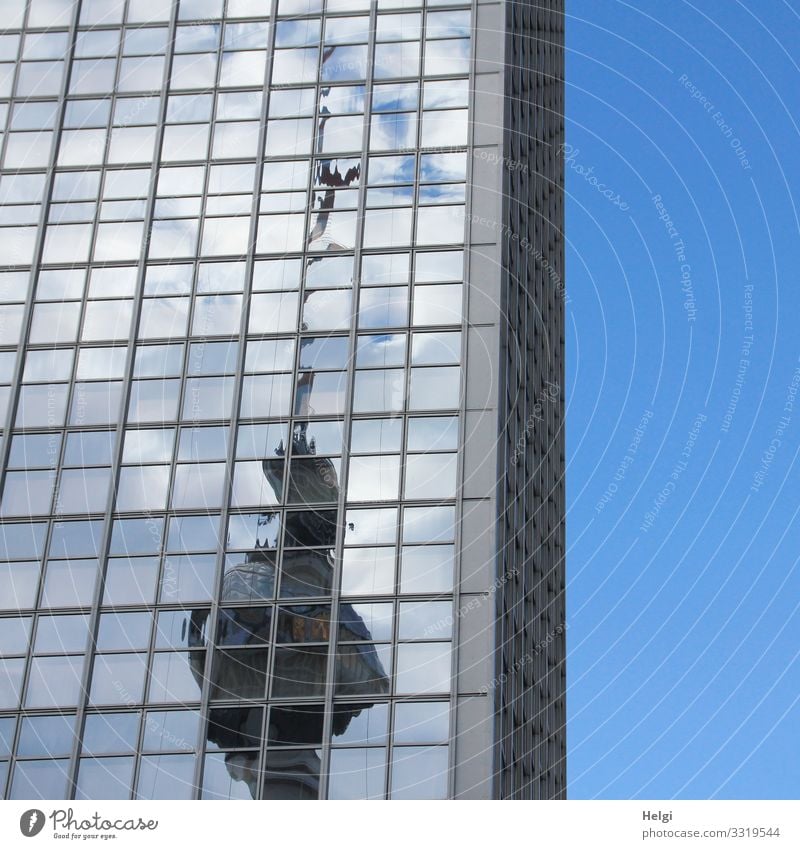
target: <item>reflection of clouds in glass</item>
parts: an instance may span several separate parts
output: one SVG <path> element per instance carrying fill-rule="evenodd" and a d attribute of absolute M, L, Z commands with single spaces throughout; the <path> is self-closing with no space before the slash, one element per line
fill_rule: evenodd
<path fill-rule="evenodd" d="M 319 43 L 321 31 L 319 19 L 301 19 L 297 20 L 283 20 L 278 22 L 275 28 L 275 47 L 281 47 L 315 45 Z M 287 14 L 286 9 L 282 8 L 280 14 Z"/>
<path fill-rule="evenodd" d="M 394 590 L 394 570 L 395 548 L 360 548 L 346 549 L 343 556 L 341 590 L 343 595 L 376 595 L 391 594 Z"/>
<path fill-rule="evenodd" d="M 351 304 L 352 296 L 350 290 L 322 290 L 306 293 L 302 319 L 303 330 L 340 330 L 349 328 L 351 317 Z M 326 367 L 330 367 L 334 364 L 330 363 Z"/>
<path fill-rule="evenodd" d="M 306 289 L 349 286 L 353 283 L 353 269 L 354 259 L 351 255 L 341 257 L 317 257 L 309 258 L 306 262 L 305 283 Z"/>
<path fill-rule="evenodd" d="M 467 107 L 469 95 L 469 79 L 461 80 L 429 81 L 424 83 L 423 108 L 428 109 L 451 107 Z"/>
<path fill-rule="evenodd" d="M 368 179 L 369 185 L 374 185 L 410 182 L 414 182 L 415 155 L 409 155 L 370 157 Z"/>
<path fill-rule="evenodd" d="M 341 113 L 363 113 L 365 104 L 365 86 L 328 86 L 320 89 L 319 111 L 321 115 Z"/>
<path fill-rule="evenodd" d="M 396 500 L 399 492 L 400 462 L 399 456 L 378 455 L 370 457 L 354 457 L 350 459 L 347 492 L 348 501 L 381 501 Z"/>
<path fill-rule="evenodd" d="M 422 154 L 420 162 L 420 179 L 424 182 L 458 181 L 466 179 L 466 152 L 462 153 L 452 153 Z"/>
<path fill-rule="evenodd" d="M 360 149 L 362 143 L 363 127 L 363 116 L 346 115 L 334 117 L 321 117 L 318 124 L 317 153 L 323 153 L 356 150 Z"/>
<path fill-rule="evenodd" d="M 402 593 L 424 593 L 451 592 L 453 587 L 454 553 L 452 545 L 423 545 L 421 546 L 406 546 L 402 549 L 400 579 L 400 589 Z"/>
<path fill-rule="evenodd" d="M 363 290 L 360 294 L 359 315 L 359 328 L 367 328 L 393 327 L 407 324 L 407 307 L 408 293 L 407 287 L 401 287 L 378 287 Z"/>
<path fill-rule="evenodd" d="M 455 454 L 437 454 L 429 455 L 421 454 L 409 456 L 406 462 L 406 475 L 404 497 L 408 499 L 447 499 L 454 498 L 456 494 L 457 474 L 457 459 Z"/>
<path fill-rule="evenodd" d="M 470 46 L 470 39 L 453 39 L 438 41 L 426 40 L 424 71 L 425 76 L 452 74 L 467 74 L 469 70 Z"/>
<path fill-rule="evenodd" d="M 321 81 L 354 80 L 366 78 L 367 60 L 368 56 L 367 45 L 356 45 L 358 46 L 332 47 L 324 47 L 320 77 Z"/>
<path fill-rule="evenodd" d="M 314 132 L 313 119 L 309 118 L 273 120 L 268 121 L 265 148 L 265 155 L 269 156 L 284 155 L 292 156 L 310 153 Z M 267 182 L 269 170 L 265 168 L 265 188 L 280 188 Z M 296 166 L 307 169 L 308 163 Z"/>
<path fill-rule="evenodd" d="M 318 47 L 310 48 L 281 49 L 274 51 L 272 74 L 272 85 L 284 85 L 292 83 L 310 83 L 315 81 L 317 75 Z"/>
<path fill-rule="evenodd" d="M 274 118 L 313 115 L 316 91 L 314 88 L 296 88 L 294 89 L 276 89 L 270 93 L 269 110 L 269 117 Z"/>
<path fill-rule="evenodd" d="M 451 506 L 439 506 L 435 507 L 409 507 L 404 510 L 403 542 L 432 542 L 452 540 L 454 535 L 455 508 Z"/>
<path fill-rule="evenodd" d="M 356 227 L 358 216 L 356 211 L 340 211 L 332 212 L 324 211 L 313 214 L 310 219 L 307 249 L 311 251 L 338 250 L 352 250 L 355 240 Z M 335 193 L 331 193 L 331 199 Z"/>
<path fill-rule="evenodd" d="M 256 251 L 260 253 L 282 253 L 301 250 L 305 218 L 304 213 L 293 213 L 295 214 L 269 215 L 259 217 Z"/>
<path fill-rule="evenodd" d="M 448 747 L 403 747 L 394 750 L 392 765 L 392 780 L 390 793 L 391 799 L 444 799 L 447 795 L 448 765 Z"/>
<path fill-rule="evenodd" d="M 379 113 L 372 116 L 369 147 L 371 151 L 410 149 L 416 147 L 416 134 L 417 118 L 416 113 L 407 112 L 399 113 Z"/>
<path fill-rule="evenodd" d="M 385 79 L 399 77 L 417 76 L 419 72 L 419 60 L 420 46 L 418 41 L 383 44 L 377 44 L 375 48 L 374 69 L 374 75 L 376 79 Z"/>
<path fill-rule="evenodd" d="M 325 29 L 325 45 L 331 45 L 350 43 L 365 42 L 369 39 L 370 29 L 369 16 L 357 16 L 359 17 L 327 18 Z"/>
<path fill-rule="evenodd" d="M 427 112 L 423 113 L 421 138 L 420 143 L 422 147 L 464 146 L 467 144 L 468 116 L 468 110 L 449 110 L 440 112 Z"/>
<path fill-rule="evenodd" d="M 412 346 L 412 364 L 417 365 L 431 364 L 458 363 L 460 359 L 461 345 L 461 335 L 459 331 L 449 333 L 436 333 L 414 334 Z"/>
<path fill-rule="evenodd" d="M 192 255 L 197 240 L 198 226 L 197 220 L 162 220 L 153 222 L 150 241 L 149 258 L 166 259 Z"/>
<path fill-rule="evenodd" d="M 353 406 L 354 412 L 397 412 L 402 411 L 405 397 L 405 373 L 403 369 L 386 369 L 357 372 L 355 377 Z"/>
<path fill-rule="evenodd" d="M 306 372 L 298 380 L 293 414 L 302 416 L 309 415 L 340 415 L 344 408 L 344 399 L 347 376 L 346 372 Z"/>
<path fill-rule="evenodd" d="M 405 246 L 410 243 L 411 233 L 412 210 L 404 207 L 399 209 L 385 209 L 370 211 L 365 217 L 363 243 L 365 248 L 380 247 Z"/>
<path fill-rule="evenodd" d="M 465 211 L 463 206 L 447 206 L 443 207 L 425 207 L 417 210 L 417 245 L 439 245 L 462 242 L 464 238 Z"/>
<path fill-rule="evenodd" d="M 395 366 L 404 364 L 405 356 L 405 334 L 381 334 L 369 336 L 359 336 L 357 352 L 357 367 L 380 366 Z"/>
<path fill-rule="evenodd" d="M 384 84 L 374 85 L 372 93 L 372 111 L 377 112 L 416 109 L 417 105 L 419 86 L 419 82 Z"/>
<path fill-rule="evenodd" d="M 345 527 L 345 541 L 347 545 L 373 545 L 383 543 L 394 542 L 397 527 L 398 513 L 396 506 L 388 508 L 357 510 L 348 510 L 346 514 Z"/>
<path fill-rule="evenodd" d="M 362 257 L 361 276 L 361 286 L 380 284 L 401 283 L 408 281 L 410 263 L 410 255 L 406 253 L 394 253 L 379 255 L 367 255 Z"/>

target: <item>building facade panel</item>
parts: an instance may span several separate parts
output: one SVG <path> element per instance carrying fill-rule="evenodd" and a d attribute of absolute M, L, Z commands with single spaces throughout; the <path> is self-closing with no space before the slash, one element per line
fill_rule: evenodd
<path fill-rule="evenodd" d="M 499 463 L 504 431 L 489 425 L 503 415 L 504 252 L 505 176 L 498 164 L 508 140 L 499 106 L 508 34 L 474 22 L 496 17 L 501 4 L 426 0 L 6 0 L 0 44 L 0 457 L 0 792 L 8 798 L 233 798 L 260 799 L 485 797 L 494 794 L 499 755 L 494 680 L 496 575 L 506 529 L 489 470 Z"/>

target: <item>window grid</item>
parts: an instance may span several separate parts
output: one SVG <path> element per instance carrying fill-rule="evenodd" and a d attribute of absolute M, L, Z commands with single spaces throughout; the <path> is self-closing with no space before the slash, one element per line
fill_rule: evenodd
<path fill-rule="evenodd" d="M 184 343 L 184 360 L 181 370 L 181 379 L 179 401 L 179 411 L 183 409 L 182 399 L 187 389 L 187 379 L 190 353 L 189 342 L 193 335 L 192 329 L 192 321 L 197 302 L 197 271 L 195 271 L 194 296 L 195 300 L 190 302 L 186 341 Z M 75 391 L 75 386 L 78 367 L 78 355 L 81 350 L 89 348 L 101 348 L 108 347 L 110 343 L 99 340 L 85 342 L 82 338 L 82 333 L 78 332 L 73 343 L 73 349 L 75 353 L 70 382 L 73 395 Z M 406 335 L 405 357 L 404 362 L 405 375 L 404 379 L 405 383 L 404 397 L 409 398 L 409 382 L 411 378 L 412 335 L 411 330 L 411 317 L 409 312 L 405 325 L 397 325 Z M 126 432 L 126 425 L 124 417 L 120 411 L 120 416 L 116 426 L 117 441 L 115 452 L 116 458 L 112 465 L 115 481 L 119 477 L 124 446 L 124 436 Z M 172 492 L 174 488 L 174 481 L 177 463 L 178 442 L 181 424 L 190 424 L 178 411 L 176 422 L 173 426 L 176 432 L 175 440 L 172 446 L 172 452 L 169 464 L 170 481 L 168 491 Z M 123 385 L 125 389 L 123 396 L 127 403 L 130 392 L 131 383 L 133 379 L 132 374 L 133 359 L 139 348 L 135 334 L 133 343 L 128 338 L 130 350 L 128 354 L 128 361 L 124 373 Z M 238 421 L 238 405 L 234 405 L 237 412 L 231 412 L 231 423 L 229 439 L 230 448 L 227 463 L 227 478 L 231 477 L 233 470 L 233 458 L 235 454 L 235 445 L 237 436 L 234 432 L 234 422 Z M 354 341 L 361 336 L 361 327 L 355 323 L 357 314 L 354 302 L 351 306 L 352 316 L 348 331 L 348 338 L 351 344 L 351 350 L 354 350 Z M 162 128 L 160 132 L 163 134 L 164 121 L 168 107 L 167 94 L 167 85 L 165 81 L 161 90 L 160 117 L 157 127 Z M 138 323 L 140 314 L 140 306 L 143 300 L 141 285 L 142 280 L 140 276 L 139 283 L 135 291 L 134 302 L 134 329 Z M 345 422 L 350 419 L 357 420 L 379 417 L 384 417 L 387 413 L 377 413 L 369 415 L 365 413 L 351 413 L 349 404 L 345 404 Z M 246 345 L 243 340 L 250 335 L 245 331 L 246 325 L 246 312 L 244 310 L 242 320 L 242 329 L 239 337 L 242 341 L 239 346 L 239 363 L 242 364 L 246 355 Z M 347 479 L 347 462 L 349 455 L 348 448 L 346 444 L 341 447 L 341 465 L 340 472 L 343 481 Z M 405 466 L 401 466 L 401 475 L 397 498 L 402 500 L 395 503 L 414 504 L 404 497 Z M 96 425 L 72 425 L 66 421 L 61 432 L 98 429 Z M 210 177 L 210 172 L 207 168 L 204 180 L 204 191 L 202 195 L 203 210 L 207 210 L 208 200 L 208 188 Z M 399 412 L 403 430 L 403 444 L 405 444 L 406 432 L 408 425 L 408 411 L 404 408 Z M 147 202 L 147 207 L 144 221 L 152 220 L 152 212 L 155 201 L 155 195 L 151 193 Z M 358 208 L 363 208 L 363 203 L 367 190 L 367 181 L 363 175 L 358 191 L 361 201 Z M 353 385 L 353 376 L 356 371 L 351 362 L 347 371 L 349 376 L 348 387 L 348 397 L 352 399 Z M 418 135 L 422 132 L 421 121 L 423 105 L 419 99 L 416 108 L 416 114 L 418 118 L 416 131 Z M 92 219 L 92 243 L 96 244 L 99 223 L 101 219 L 99 215 Z M 102 171 L 102 183 L 104 186 L 108 176 L 108 163 L 107 154 L 105 159 L 99 166 Z M 111 513 L 111 505 L 109 501 L 105 514 L 106 518 L 107 535 L 110 540 L 112 528 L 108 521 Z M 419 192 L 419 170 L 421 166 L 421 161 L 418 155 L 415 164 L 416 169 L 414 182 L 417 186 L 416 192 Z M 370 131 L 370 123 L 369 119 L 370 111 L 369 104 L 367 104 L 366 112 L 367 118 L 364 122 L 363 132 L 365 137 Z M 213 615 L 214 607 L 218 607 L 220 603 L 218 599 L 212 599 L 212 613 L 209 620 L 212 630 L 217 618 Z M 87 269 L 107 267 L 108 263 L 97 264 L 97 259 L 91 259 L 86 265 Z M 165 506 L 167 511 L 165 516 L 178 515 L 182 512 L 175 509 L 170 501 Z M 398 563 L 402 547 L 400 537 L 399 524 L 395 546 Z M 118 52 L 116 58 L 116 68 L 117 80 L 122 64 L 122 47 Z M 148 651 L 151 657 L 155 644 L 155 630 L 152 629 Z M 424 32 L 420 39 L 420 63 L 424 62 L 424 46 L 425 42 Z M 151 177 L 151 184 L 154 189 L 160 168 L 153 167 Z M 222 522 L 231 508 L 226 506 L 224 498 L 221 506 Z M 342 485 L 340 500 L 342 510 L 346 501 L 346 489 Z M 257 219 L 253 214 L 251 224 L 251 237 L 256 233 Z M 60 450 L 60 457 L 62 461 L 66 450 L 66 439 L 62 439 Z M 263 105 L 264 113 L 262 117 L 262 133 L 264 127 L 264 123 L 267 106 L 267 99 L 265 96 Z M 356 239 L 355 251 L 357 256 L 361 256 L 360 239 Z M 82 322 L 86 321 L 85 317 L 87 297 L 84 294 L 82 311 L 84 315 Z M 257 160 L 256 173 L 264 162 L 263 157 L 259 157 Z M 367 98 L 372 87 L 369 82 L 371 78 L 371 72 L 368 76 L 367 89 Z M 334 655 L 333 650 L 329 654 L 329 670 L 332 666 Z M 319 103 L 315 107 L 315 124 L 318 120 L 319 114 Z M 284 476 L 284 493 L 288 483 L 288 469 Z M 137 261 L 142 272 L 145 266 L 143 259 L 139 258 Z M 252 256 L 248 251 L 248 268 L 252 266 L 253 262 Z M 332 690 L 332 675 L 329 674 L 327 687 Z M 423 329 L 430 331 L 435 331 L 440 328 L 433 326 L 427 326 Z M 308 186 L 309 192 L 307 197 L 312 198 L 312 187 L 310 179 Z M 98 605 L 94 605 L 95 617 L 99 621 Z M 296 345 L 295 357 L 299 362 L 300 350 Z M 197 512 L 187 508 L 184 512 L 188 515 L 192 515 Z M 399 564 L 396 568 L 395 581 L 399 581 Z M 202 245 L 202 233 L 198 233 L 198 246 Z M 209 648 L 207 662 L 210 666 L 212 652 Z M 399 625 L 395 621 L 393 637 L 395 637 Z M 219 56 L 222 52 L 221 41 L 216 51 Z M 98 204 L 102 203 L 102 189 L 98 195 Z M 406 284 L 410 295 L 413 291 L 412 284 Z M 409 296 L 408 311 L 412 308 L 413 301 Z M 84 706 L 84 710 L 87 715 L 92 715 L 92 711 Z M 396 248 L 388 247 L 385 252 L 396 252 Z M 277 619 L 273 617 L 273 632 L 277 625 Z M 175 20 L 170 23 L 171 31 L 175 30 Z M 159 609 L 163 608 L 163 603 L 160 599 L 157 603 Z M 292 424 L 295 420 L 294 413 L 288 419 Z M 411 223 L 412 228 L 416 228 L 416 222 L 413 217 Z M 89 257 L 94 257 L 94 250 L 90 248 Z M 352 294 L 356 294 L 357 290 L 354 285 L 351 290 Z M 203 421 L 202 424 L 213 424 L 215 421 Z M 254 209 L 260 198 L 254 198 Z M 68 402 L 66 415 L 69 416 L 70 405 Z M 334 601 L 333 611 L 338 611 L 338 607 Z M 377 12 L 374 7 L 372 13 L 373 20 Z M 114 102 L 118 99 L 116 94 L 111 95 Z M 224 552 L 219 556 L 220 564 L 224 557 Z M 142 736 L 145 730 L 143 725 L 139 732 Z M 71 170 L 59 168 L 58 173 Z M 452 329 L 452 325 L 443 325 L 448 330 Z M 431 415 L 431 411 L 427 413 L 422 412 L 422 416 Z M 129 265 L 134 261 L 132 258 L 126 261 Z M 241 384 L 238 388 L 239 398 L 241 395 Z M 87 272 L 86 287 L 90 282 Z M 58 467 L 63 469 L 63 462 L 59 462 Z M 204 227 L 206 219 L 204 214 L 202 226 Z M 338 587 L 338 578 L 334 583 L 334 587 Z M 371 57 L 374 51 L 374 42 L 370 54 Z M 293 373 L 297 374 L 297 362 Z M 216 115 L 216 100 L 213 111 Z M 421 87 L 419 97 L 423 97 Z M 212 144 L 211 138 L 209 138 L 208 145 Z M 327 733 L 323 740 L 329 739 Z M 399 590 L 399 586 L 395 586 L 395 591 Z M 310 212 L 305 219 L 310 219 Z M 387 758 L 387 772 L 388 768 L 389 758 Z M 222 72 L 218 67 L 217 74 Z M 161 570 L 166 567 L 162 563 Z M 164 81 L 169 77 L 165 74 Z M 123 340 L 117 339 L 116 344 Z M 306 281 L 301 286 L 306 287 Z M 344 430 L 350 430 L 348 425 Z M 337 597 L 334 589 L 334 599 Z M 271 20 L 275 20 L 274 13 Z M 122 170 L 129 170 L 123 166 Z M 424 500 L 421 504 L 428 504 Z M 242 373 L 240 368 L 237 373 Z M 42 350 L 48 350 L 44 346 Z M 404 456 L 401 452 L 398 456 Z M 279 510 L 285 510 L 281 506 Z M 163 511 L 155 511 L 159 514 Z M 341 549 L 337 545 L 337 551 Z M 79 705 L 78 711 L 82 710 Z M 367 157 L 364 152 L 362 156 Z M 140 428 L 143 425 L 136 425 Z M 210 146 L 206 151 L 210 151 Z M 416 204 L 412 207 L 416 209 Z M 22 432 L 27 432 L 24 428 Z M 97 600 L 100 601 L 99 594 Z M 249 279 L 249 273 L 246 278 Z M 132 516 L 137 514 L 133 512 Z M 101 591 L 99 587 L 98 593 Z M 89 99 L 87 94 L 86 99 Z"/>

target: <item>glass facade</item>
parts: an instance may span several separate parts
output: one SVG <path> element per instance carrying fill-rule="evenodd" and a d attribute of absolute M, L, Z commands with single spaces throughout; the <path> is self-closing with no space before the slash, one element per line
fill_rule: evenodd
<path fill-rule="evenodd" d="M 86 0 L 4 0 L 0 55 L 0 418 L 3 429 L 0 513 L 0 793 L 11 799 L 443 798 L 451 794 L 454 586 L 463 390 L 465 229 L 472 10 L 455 0 Z"/>

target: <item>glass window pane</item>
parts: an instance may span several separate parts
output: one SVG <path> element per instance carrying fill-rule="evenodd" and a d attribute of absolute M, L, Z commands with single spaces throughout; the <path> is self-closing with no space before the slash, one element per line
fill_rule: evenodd
<path fill-rule="evenodd" d="M 139 718 L 139 713 L 114 713 L 98 714 L 87 714 L 83 735 L 83 750 L 84 754 L 98 755 L 129 752 L 135 751 L 138 742 Z"/>
<path fill-rule="evenodd" d="M 195 765 L 195 756 L 191 754 L 180 754 L 176 755 L 164 755 L 146 756 L 141 759 L 136 795 L 137 799 L 155 799 L 170 800 L 191 799 L 194 792 L 193 780 Z"/>
<path fill-rule="evenodd" d="M 411 370 L 410 385 L 409 409 L 416 410 L 453 409 L 458 407 L 460 395 L 460 368 L 417 368 Z"/>
<path fill-rule="evenodd" d="M 409 456 L 406 461 L 405 499 L 433 499 L 454 498 L 456 494 L 457 482 L 457 454 L 441 454 L 429 455 L 422 454 Z"/>
<path fill-rule="evenodd" d="M 224 484 L 225 480 L 225 463 L 207 463 L 205 464 L 181 464 L 176 467 L 172 498 L 172 507 L 177 509 L 194 508 L 217 508 L 222 506 Z"/>
<path fill-rule="evenodd" d="M 26 661 L 22 659 L 4 660 L 0 661 L 0 709 L 15 710 L 19 706 Z"/>
<path fill-rule="evenodd" d="M 96 560 L 88 559 L 87 560 L 49 561 L 47 565 L 41 604 L 46 607 L 88 607 L 93 603 L 94 589 L 98 573 L 98 564 Z"/>
<path fill-rule="evenodd" d="M 36 593 L 38 588 L 40 567 L 38 563 L 23 563 L 0 564 L 0 609 L 12 610 L 33 607 L 35 603 Z"/>
<path fill-rule="evenodd" d="M 97 383 L 76 383 L 74 388 L 70 416 L 70 424 L 79 425 L 103 425 L 114 424 L 118 421 L 120 404 L 122 393 L 122 382 L 99 382 Z"/>
<path fill-rule="evenodd" d="M 175 602 L 202 601 L 210 598 L 213 590 L 216 567 L 216 555 L 193 555 L 191 556 L 171 556 L 166 558 L 161 583 L 160 597 L 162 602 Z"/>
<path fill-rule="evenodd" d="M 251 698 L 262 699 L 265 695 L 267 680 L 268 649 L 221 650 L 215 651 L 212 669 L 212 680 L 211 699 L 246 699 Z"/>
<path fill-rule="evenodd" d="M 393 753 L 391 795 L 391 799 L 447 799 L 448 769 L 448 747 L 404 747 L 396 748 Z"/>
<path fill-rule="evenodd" d="M 342 568 L 341 591 L 343 595 L 375 595 L 392 594 L 394 590 L 394 582 L 395 548 L 349 548 L 344 551 Z"/>
<path fill-rule="evenodd" d="M 117 511 L 140 511 L 165 509 L 169 482 L 169 466 L 136 466 L 121 468 L 116 502 L 115 506 Z"/>
<path fill-rule="evenodd" d="M 398 498 L 400 471 L 400 456 L 379 455 L 371 457 L 354 457 L 350 460 L 347 487 L 347 501 L 379 501 L 394 500 Z"/>
<path fill-rule="evenodd" d="M 58 800 L 66 798 L 69 773 L 69 759 L 45 760 L 22 761 L 16 764 L 9 799 L 41 799 Z"/>
<path fill-rule="evenodd" d="M 75 715 L 27 717 L 23 719 L 17 751 L 18 756 L 27 757 L 68 757 L 71 753 L 74 742 L 75 726 Z"/>
<path fill-rule="evenodd" d="M 148 648 L 152 615 L 148 612 L 136 612 L 126 613 L 103 613 L 99 618 L 99 627 L 97 641 L 97 650 L 131 650 Z"/>
<path fill-rule="evenodd" d="M 89 635 L 89 616 L 84 614 L 57 616 L 40 616 L 38 620 L 34 648 L 35 653 L 57 653 L 83 652 L 86 648 Z"/>
<path fill-rule="evenodd" d="M 95 705 L 105 704 L 112 705 L 131 705 L 142 701 L 146 666 L 146 654 L 116 654 L 114 655 L 99 655 L 95 656 L 90 693 L 90 702 Z"/>
<path fill-rule="evenodd" d="M 184 702 L 199 701 L 203 676 L 204 652 L 163 652 L 154 655 L 151 666 L 148 698 L 151 703 L 164 702 Z"/>
<path fill-rule="evenodd" d="M 107 605 L 130 604 L 142 604 L 153 603 L 158 570 L 158 561 L 154 558 L 137 558 L 132 560 L 113 558 L 109 559 L 105 581 L 103 603 Z"/>
<path fill-rule="evenodd" d="M 258 798 L 258 786 L 260 777 L 258 752 L 244 752 L 210 753 L 205 756 L 203 776 L 202 799 L 232 799 L 249 800 Z"/>
<path fill-rule="evenodd" d="M 355 377 L 353 404 L 354 412 L 385 412 L 402 411 L 405 397 L 405 373 L 403 369 L 388 369 L 382 370 L 356 372 Z"/>
<path fill-rule="evenodd" d="M 328 794 L 328 799 L 384 799 L 385 787 L 386 750 L 382 748 L 349 749 L 336 749 L 331 752 Z"/>
<path fill-rule="evenodd" d="M 61 477 L 56 505 L 57 512 L 66 514 L 73 513 L 90 513 L 103 512 L 106 506 L 111 480 L 111 469 L 74 469 L 63 471 Z"/>
<path fill-rule="evenodd" d="M 81 758 L 77 778 L 76 799 L 96 800 L 129 799 L 135 759 L 131 757 L 114 757 L 110 758 Z"/>
<path fill-rule="evenodd" d="M 334 707 L 333 732 L 332 743 L 337 744 L 360 744 L 369 745 L 386 743 L 388 726 L 388 704 L 363 704 L 355 703 L 353 704 L 339 704 Z"/>
<path fill-rule="evenodd" d="M 400 694 L 435 692 L 450 692 L 451 652 L 449 643 L 400 644 L 397 649 L 396 692 Z"/>
<path fill-rule="evenodd" d="M 31 661 L 25 704 L 29 708 L 58 707 L 72 707 L 77 705 L 81 691 L 81 680 L 84 658 L 80 657 L 35 657 Z"/>

